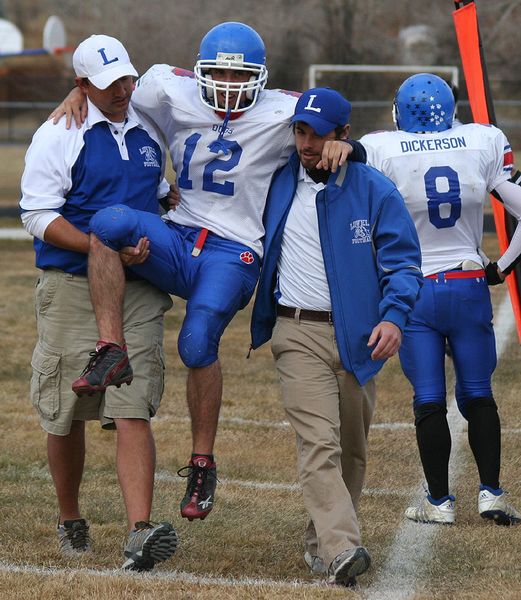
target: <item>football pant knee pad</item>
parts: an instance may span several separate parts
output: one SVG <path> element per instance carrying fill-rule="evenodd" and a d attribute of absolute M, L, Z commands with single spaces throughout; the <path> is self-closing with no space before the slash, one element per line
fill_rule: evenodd
<path fill-rule="evenodd" d="M 217 360 L 218 348 L 221 332 L 212 331 L 213 328 L 209 326 L 208 319 L 200 318 L 186 318 L 178 338 L 178 351 L 181 359 L 186 367 L 193 368 L 208 366 Z"/>
<path fill-rule="evenodd" d="M 138 219 L 134 210 L 125 205 L 116 205 L 99 210 L 91 219 L 89 225 L 89 231 L 96 235 L 100 241 L 112 249 L 118 251 L 123 247 L 129 245 L 135 245 L 135 233 L 138 226 Z"/>

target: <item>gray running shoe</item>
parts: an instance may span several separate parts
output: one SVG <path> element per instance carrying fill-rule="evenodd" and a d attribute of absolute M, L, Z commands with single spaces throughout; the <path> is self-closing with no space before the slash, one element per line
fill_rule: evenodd
<path fill-rule="evenodd" d="M 304 560 L 307 566 L 310 568 L 311 574 L 316 575 L 325 574 L 327 570 L 324 562 L 320 556 L 310 554 L 307 550 L 304 555 Z"/>
<path fill-rule="evenodd" d="M 138 571 L 150 571 L 154 567 L 156 563 L 164 561 L 171 557 L 176 552 L 178 545 L 178 538 L 176 532 L 170 523 L 161 523 L 155 526 L 146 522 L 137 522 L 134 529 L 129 534 L 124 550 L 124 555 L 127 560 L 122 564 L 122 569 Z"/>
<path fill-rule="evenodd" d="M 350 587 L 356 585 L 356 576 L 362 574 L 370 567 L 371 561 L 370 556 L 366 548 L 360 546 L 346 550 L 337 556 L 332 562 L 329 568 L 329 576 L 328 583 Z"/>
<path fill-rule="evenodd" d="M 70 556 L 77 556 L 92 551 L 91 539 L 89 535 L 89 526 L 84 519 L 76 519 L 72 520 L 65 520 L 63 524 L 58 523 L 57 529 L 57 533 L 59 540 L 60 552 L 65 555 Z"/>

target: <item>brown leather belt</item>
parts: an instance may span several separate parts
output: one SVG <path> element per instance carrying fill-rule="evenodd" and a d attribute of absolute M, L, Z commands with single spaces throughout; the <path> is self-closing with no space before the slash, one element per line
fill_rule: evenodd
<path fill-rule="evenodd" d="M 332 323 L 332 313 L 329 311 L 317 311 L 284 306 L 279 304 L 277 307 L 277 315 L 294 319 L 296 314 L 298 320 L 305 320 Z"/>

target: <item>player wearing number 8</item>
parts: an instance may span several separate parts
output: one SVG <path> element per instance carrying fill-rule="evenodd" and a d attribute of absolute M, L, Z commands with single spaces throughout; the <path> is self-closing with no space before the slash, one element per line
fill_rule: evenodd
<path fill-rule="evenodd" d="M 490 263 L 479 250 L 483 232 L 483 207 L 490 191 L 496 190 L 509 213 L 521 220 L 521 188 L 510 181 L 513 159 L 511 148 L 504 134 L 497 127 L 475 124 L 453 125 L 455 102 L 451 89 L 441 78 L 430 74 L 417 74 L 405 80 L 398 90 L 394 102 L 394 116 L 398 131 L 368 134 L 361 139 L 368 153 L 368 163 L 379 169 L 395 182 L 416 225 L 422 252 L 422 270 L 425 281 L 404 334 L 400 355 L 401 367 L 414 388 L 414 409 L 417 441 L 428 487 L 427 495 L 419 505 L 407 508 L 406 518 L 421 522 L 453 523 L 455 519 L 455 498 L 449 492 L 448 470 L 451 441 L 446 415 L 446 389 L 444 363 L 445 343 L 450 345 L 456 374 L 456 399 L 459 410 L 468 422 L 468 440 L 479 470 L 478 510 L 482 517 L 507 525 L 521 521 L 521 515 L 507 502 L 499 481 L 500 467 L 500 422 L 491 386 L 491 377 L 496 365 L 496 356 L 490 296 L 487 284 L 501 283 L 514 266 L 521 252 L 521 229 L 519 225 L 505 254 L 495 263 Z"/>

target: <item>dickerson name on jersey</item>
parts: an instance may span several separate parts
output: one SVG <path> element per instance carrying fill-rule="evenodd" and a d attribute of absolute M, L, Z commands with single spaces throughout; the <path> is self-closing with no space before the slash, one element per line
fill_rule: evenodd
<path fill-rule="evenodd" d="M 462 148 L 466 148 L 467 145 L 464 137 L 449 137 L 451 138 L 433 139 L 417 139 L 409 141 L 401 141 L 400 144 L 402 153 L 453 149 Z"/>

